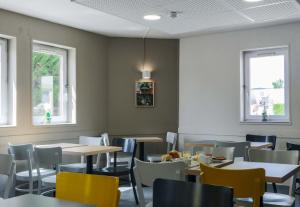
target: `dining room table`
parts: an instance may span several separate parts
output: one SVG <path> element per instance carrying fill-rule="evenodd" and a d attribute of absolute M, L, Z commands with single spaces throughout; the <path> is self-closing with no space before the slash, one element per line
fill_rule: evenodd
<path fill-rule="evenodd" d="M 258 162 L 238 161 L 240 162 L 235 162 L 229 165 L 222 167 L 225 169 L 248 169 L 261 168 L 265 170 L 266 182 L 275 183 L 283 183 L 289 179 L 290 178 L 296 179 L 296 175 L 299 171 L 300 169 L 300 165 L 288 164 L 270 163 L 262 162 Z M 289 195 L 293 195 L 295 191 L 295 185 L 291 185 L 289 189 Z"/>
<path fill-rule="evenodd" d="M 86 146 L 87 145 L 72 143 L 53 143 L 49 144 L 42 144 L 36 145 L 33 147 L 42 148 L 50 148 L 59 147 L 63 149 L 67 148 L 71 148 L 76 147 Z"/>
<path fill-rule="evenodd" d="M 189 180 L 193 180 L 192 177 L 199 176 L 201 171 L 199 162 L 192 162 L 191 165 L 190 165 L 187 167 L 185 172 L 187 176 L 190 176 Z M 221 160 L 219 161 L 215 161 L 208 164 L 208 165 L 212 167 L 221 168 L 231 164 L 235 161 L 231 160 Z"/>
<path fill-rule="evenodd" d="M 183 145 L 186 147 L 214 147 L 216 144 L 216 140 L 203 140 L 199 141 L 191 142 L 187 142 Z M 250 142 L 250 147 L 254 149 L 261 149 L 271 147 L 274 145 L 270 142 Z M 236 142 L 234 141 L 227 141 L 230 142 Z"/>
<path fill-rule="evenodd" d="M 67 201 L 61 200 L 55 198 L 32 194 L 27 194 L 19 196 L 18 196 L 6 199 L 0 199 L 0 206 L 3 207 L 97 207 L 94 205 L 87 205 L 74 202 Z"/>
<path fill-rule="evenodd" d="M 122 147 L 112 146 L 94 146 L 88 145 L 86 146 L 73 147 L 67 148 L 63 148 L 62 150 L 63 154 L 70 155 L 76 155 L 85 156 L 86 158 L 86 173 L 89 174 L 93 174 L 93 157 L 94 155 L 98 155 L 100 153 L 114 153 L 114 158 L 118 157 L 116 156 L 117 152 L 118 152 L 122 151 Z"/>

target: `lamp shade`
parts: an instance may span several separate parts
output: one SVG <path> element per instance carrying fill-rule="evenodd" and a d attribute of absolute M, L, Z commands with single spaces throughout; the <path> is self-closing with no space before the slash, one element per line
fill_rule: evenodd
<path fill-rule="evenodd" d="M 151 79 L 151 71 L 142 71 L 142 75 L 143 79 Z"/>

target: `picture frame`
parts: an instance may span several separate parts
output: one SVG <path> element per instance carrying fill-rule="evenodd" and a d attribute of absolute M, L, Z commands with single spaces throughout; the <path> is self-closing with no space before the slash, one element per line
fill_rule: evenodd
<path fill-rule="evenodd" d="M 154 107 L 154 94 L 155 96 L 154 90 L 155 82 L 151 80 L 140 80 L 135 82 L 135 103 L 136 107 Z"/>

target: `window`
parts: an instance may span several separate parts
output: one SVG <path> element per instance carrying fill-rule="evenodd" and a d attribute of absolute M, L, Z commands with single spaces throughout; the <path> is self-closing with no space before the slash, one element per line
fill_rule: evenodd
<path fill-rule="evenodd" d="M 8 97 L 7 99 L 8 93 L 8 74 L 7 76 L 8 68 L 8 41 L 5 39 L 0 38 L 0 124 L 3 125 L 7 125 L 8 123 L 8 112 L 7 108 L 8 104 Z"/>
<path fill-rule="evenodd" d="M 242 117 L 242 121 L 263 122 L 290 122 L 289 111 L 289 79 L 288 72 L 289 68 L 288 61 L 288 47 L 282 47 L 280 48 L 265 49 L 259 50 L 245 51 L 242 53 L 243 57 L 243 97 L 242 106 L 243 110 Z"/>
<path fill-rule="evenodd" d="M 57 124 L 66 123 L 75 123 L 75 113 L 73 113 L 75 107 L 74 98 L 73 100 L 75 89 L 74 91 L 75 84 L 71 77 L 74 72 L 74 68 L 70 67 L 70 60 L 69 56 L 71 52 L 70 49 L 63 48 L 35 42 L 33 43 L 32 60 L 32 103 L 33 125 L 40 125 Z"/>

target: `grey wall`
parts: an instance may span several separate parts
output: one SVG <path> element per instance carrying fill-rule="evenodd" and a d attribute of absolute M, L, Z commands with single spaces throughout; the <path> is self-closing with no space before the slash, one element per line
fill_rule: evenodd
<path fill-rule="evenodd" d="M 17 41 L 17 127 L 0 128 L 0 151 L 6 151 L 7 142 L 18 143 L 24 143 L 73 142 L 77 140 L 79 135 L 95 135 L 101 132 L 107 131 L 112 135 L 152 135 L 165 136 L 166 131 L 177 131 L 178 127 L 178 62 L 179 44 L 178 40 L 167 40 L 151 39 L 147 40 L 147 62 L 154 67 L 153 78 L 156 84 L 155 108 L 136 108 L 134 100 L 134 87 L 135 81 L 141 78 L 141 73 L 137 70 L 143 61 L 143 40 L 136 38 L 111 38 L 52 23 L 6 11 L 0 9 L 0 34 L 16 37 Z M 32 126 L 31 117 L 31 40 L 38 40 L 76 48 L 77 55 L 77 125 L 45 126 Z"/>
<path fill-rule="evenodd" d="M 300 96 L 299 92 L 300 86 L 300 57 L 300 41 L 299 37 L 300 31 L 300 23 L 294 23 L 269 27 L 231 32 L 202 35 L 195 37 L 180 39 L 180 88 L 179 95 L 180 99 L 179 114 L 179 129 L 182 139 L 188 140 L 211 139 L 244 140 L 245 133 L 266 134 L 274 134 L 280 137 L 278 144 L 278 148 L 284 148 L 285 142 L 289 140 L 296 142 L 300 142 Z M 290 50 L 291 112 L 292 125 L 266 125 L 240 124 L 240 51 L 245 49 L 269 47 L 283 45 L 290 45 Z"/>
<path fill-rule="evenodd" d="M 152 74 L 152 78 L 155 82 L 155 108 L 136 108 L 134 100 L 135 96 L 134 91 L 135 81 L 141 79 L 141 74 L 140 70 L 143 60 L 143 40 L 132 38 L 110 38 L 108 52 L 109 59 L 108 63 L 109 67 L 108 78 L 108 131 L 113 135 L 157 135 L 163 137 L 167 131 L 177 131 L 178 127 L 178 49 L 179 44 L 178 40 L 169 40 L 147 39 L 146 44 L 146 65 L 150 65 L 153 70 Z M 156 143 L 153 147 L 159 147 Z"/>
<path fill-rule="evenodd" d="M 94 134 L 106 130 L 107 102 L 104 101 L 107 94 L 107 48 L 108 38 L 103 36 L 90 33 L 52 23 L 6 11 L 0 9 L 0 34 L 12 36 L 17 38 L 17 127 L 0 128 L 0 148 L 6 151 L 7 142 L 17 143 L 40 142 L 48 142 L 52 140 L 68 141 L 78 137 L 80 134 Z M 48 126 L 32 126 L 31 117 L 31 41 L 37 40 L 59 44 L 76 48 L 77 52 L 77 125 Z"/>

